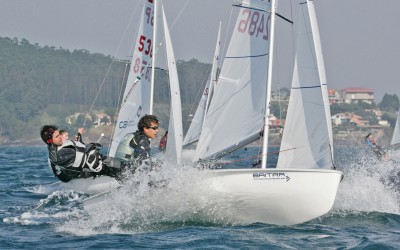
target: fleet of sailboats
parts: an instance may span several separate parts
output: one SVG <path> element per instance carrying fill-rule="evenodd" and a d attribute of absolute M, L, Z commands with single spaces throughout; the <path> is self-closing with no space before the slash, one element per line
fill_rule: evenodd
<path fill-rule="evenodd" d="M 277 15 L 277 0 L 237 0 L 233 5 L 239 12 L 229 45 L 218 78 L 216 78 L 217 67 L 219 59 L 219 34 L 215 53 L 208 94 L 201 102 L 202 108 L 197 118 L 193 120 L 193 126 L 197 127 L 194 133 L 189 129 L 185 139 L 185 144 L 198 140 L 193 162 L 215 160 L 228 155 L 258 139 L 263 139 L 263 151 L 260 169 L 242 165 L 240 169 L 227 167 L 223 169 L 205 169 L 205 181 L 215 192 L 212 197 L 219 197 L 227 202 L 236 221 L 247 223 L 259 222 L 286 225 L 296 224 L 311 220 L 325 214 L 332 208 L 343 173 L 335 169 L 326 80 L 323 60 L 313 0 L 306 0 L 299 5 L 299 23 L 294 71 L 286 124 L 282 140 L 281 150 L 276 168 L 267 168 L 268 140 L 271 94 L 275 44 L 275 26 Z M 156 0 L 146 0 L 131 66 L 131 73 L 128 79 L 109 155 L 118 158 L 118 144 L 127 135 L 135 131 L 137 123 L 142 115 L 152 113 L 152 93 L 153 89 L 155 44 Z M 164 36 L 167 50 L 171 95 L 171 106 L 167 152 L 168 157 L 179 165 L 182 151 L 183 139 L 179 84 L 175 61 L 165 16 L 163 12 Z M 218 82 L 217 87 L 213 86 L 213 82 Z"/>

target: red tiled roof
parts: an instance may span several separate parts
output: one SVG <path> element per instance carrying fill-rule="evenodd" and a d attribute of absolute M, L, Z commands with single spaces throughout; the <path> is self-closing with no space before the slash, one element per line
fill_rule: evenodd
<path fill-rule="evenodd" d="M 342 89 L 341 92 L 354 93 L 374 93 L 374 91 L 370 89 L 364 88 L 344 88 L 346 89 Z"/>
<path fill-rule="evenodd" d="M 335 95 L 336 91 L 335 89 L 328 89 L 328 94 L 331 95 Z"/>

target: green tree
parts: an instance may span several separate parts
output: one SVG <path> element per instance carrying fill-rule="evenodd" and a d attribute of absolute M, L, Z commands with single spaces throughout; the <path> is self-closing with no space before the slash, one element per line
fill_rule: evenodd
<path fill-rule="evenodd" d="M 83 50 L 69 50 L 52 46 L 41 46 L 32 43 L 25 39 L 0 38 L 0 138 L 8 138 L 14 140 L 31 137 L 34 133 L 39 140 L 39 135 L 31 131 L 38 131 L 43 124 L 54 124 L 71 131 L 83 126 L 86 119 L 80 117 L 71 124 L 66 123 L 66 118 L 77 113 L 87 113 L 95 109 L 104 111 L 114 121 L 118 103 L 121 101 L 126 82 L 129 69 L 129 63 L 117 61 L 108 56 Z M 187 61 L 178 61 L 177 64 L 181 90 L 183 118 L 188 117 L 189 112 L 196 108 L 205 85 L 209 78 L 210 64 L 200 62 L 195 59 Z M 168 83 L 168 72 L 164 70 L 157 70 L 156 74 L 154 100 L 159 106 L 155 105 L 154 112 L 161 117 L 164 128 L 168 126 L 170 93 Z M 86 126 L 92 126 L 91 122 L 87 121 Z M 19 132 L 15 134 L 17 128 Z"/>
<path fill-rule="evenodd" d="M 399 103 L 399 99 L 397 95 L 395 94 L 391 95 L 389 94 L 385 94 L 382 100 L 378 105 L 378 106 L 382 111 L 386 111 L 391 112 L 398 111 L 399 109 L 400 104 Z"/>
<path fill-rule="evenodd" d="M 384 120 L 388 121 L 389 122 L 391 127 L 394 127 L 396 124 L 397 117 L 392 115 L 388 113 L 384 113 L 383 115 L 382 113 L 381 119 Z"/>

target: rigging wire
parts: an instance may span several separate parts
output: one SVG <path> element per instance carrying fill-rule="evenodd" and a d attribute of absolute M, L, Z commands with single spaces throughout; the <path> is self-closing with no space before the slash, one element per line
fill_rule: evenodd
<path fill-rule="evenodd" d="M 115 59 L 115 57 L 120 50 L 122 44 L 126 37 L 128 33 L 129 28 L 131 25 L 135 16 L 134 14 L 137 10 L 139 3 L 137 3 L 131 15 L 128 23 L 121 38 L 115 51 L 113 56 L 106 73 L 98 90 L 90 108 L 88 112 L 88 114 L 90 114 L 97 100 L 101 90 L 103 87 L 109 74 L 111 68 L 115 61 L 119 61 Z M 88 118 L 88 116 L 85 116 L 85 118 L 83 126 L 85 126 Z M 123 82 L 125 78 L 125 71 L 124 73 Z M 123 83 L 122 81 L 121 89 L 122 89 Z M 136 29 L 137 31 L 138 29 L 138 25 Z M 131 52 L 132 50 L 132 49 L 133 45 L 131 48 Z M 120 99 L 120 95 L 119 97 L 118 101 Z"/>
<path fill-rule="evenodd" d="M 141 72 L 143 72 L 142 74 L 149 68 L 153 61 L 156 56 L 156 55 L 163 44 L 165 40 L 165 38 L 163 38 L 157 46 L 156 50 L 155 50 L 151 59 Z M 174 29 L 173 28 L 176 22 L 181 15 L 183 11 L 186 7 L 187 5 L 190 1 L 186 1 L 184 5 L 177 16 L 176 17 L 172 24 L 169 28 L 170 31 Z M 125 100 L 129 97 L 129 94 L 133 92 L 134 89 L 137 84 L 134 84 L 130 90 L 128 91 L 128 95 L 124 97 L 124 101 Z M 141 81 L 140 80 L 141 76 L 139 77 L 138 75 L 137 80 Z"/>
<path fill-rule="evenodd" d="M 201 100 L 204 93 L 205 88 L 207 85 L 209 81 L 208 81 L 211 73 L 212 65 L 210 65 L 209 69 L 208 69 L 206 74 L 204 76 L 203 80 L 201 81 L 202 83 L 202 88 L 198 88 L 197 94 L 196 95 L 195 100 L 199 100 L 197 102 L 193 102 L 193 103 L 190 110 L 189 115 L 193 114 L 194 116 L 193 112 L 198 106 Z M 188 118 L 185 122 L 184 129 L 184 131 L 186 131 L 190 125 L 189 120 Z M 200 99 L 199 97 L 200 94 Z M 196 103 L 197 105 L 194 104 Z"/>
<path fill-rule="evenodd" d="M 129 64 L 126 60 L 126 68 L 125 68 L 123 80 L 121 84 L 121 88 L 120 94 L 118 98 L 118 106 L 117 104 L 115 115 L 118 113 L 118 107 L 123 105 L 123 103 L 121 103 L 123 92 L 122 87 L 126 81 L 125 78 L 127 71 L 129 71 L 128 66 Z M 130 20 L 120 41 L 115 53 L 114 54 L 116 55 L 119 50 L 121 46 L 122 42 L 126 36 L 129 27 L 133 21 L 133 17 L 134 17 L 133 13 L 135 13 L 139 5 L 139 2 L 132 13 Z M 96 97 L 89 111 L 89 113 L 91 112 L 101 90 L 109 73 L 111 67 L 115 60 L 115 56 L 114 55 L 111 63 L 100 87 L 96 95 Z M 165 38 L 164 37 L 157 47 L 153 54 L 152 60 L 147 64 L 143 71 L 144 73 L 148 67 L 149 68 L 153 59 L 156 55 L 158 51 L 161 47 L 165 40 Z M 179 13 L 174 20 L 171 26 L 170 25 L 170 30 L 173 30 L 173 26 L 174 27 L 176 22 L 182 14 L 182 13 L 190 1 L 186 1 Z M 130 93 L 132 93 L 135 87 L 140 81 L 140 77 L 138 76 L 136 81 L 137 81 L 128 92 L 128 95 L 123 98 L 125 100 L 128 98 Z M 129 54 L 133 54 L 135 44 L 133 43 Z M 115 120 L 113 126 L 116 126 L 116 122 Z M 112 141 L 112 139 L 110 139 L 110 144 Z M 138 27 L 135 29 L 138 30 Z M 138 22 L 139 26 L 140 22 Z M 85 123 L 86 125 L 86 121 L 85 119 Z M 108 137 L 103 137 L 106 138 Z"/>

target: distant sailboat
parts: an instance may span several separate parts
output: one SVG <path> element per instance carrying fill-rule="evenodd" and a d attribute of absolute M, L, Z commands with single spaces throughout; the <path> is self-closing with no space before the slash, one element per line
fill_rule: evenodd
<path fill-rule="evenodd" d="M 391 141 L 391 145 L 393 146 L 399 144 L 400 142 L 400 111 L 399 114 L 398 114 L 396 123 L 395 127 Z"/>
<path fill-rule="evenodd" d="M 300 4 L 299 27 L 294 74 L 288 114 L 277 169 L 266 168 L 268 139 L 268 118 L 270 114 L 270 105 L 274 52 L 276 8 L 277 1 L 246 0 L 235 2 L 234 6 L 239 8 L 239 14 L 218 80 L 218 84 L 206 116 L 205 121 L 197 147 L 194 160 L 206 161 L 220 158 L 263 136 L 263 151 L 261 168 L 251 169 L 249 165 L 241 169 L 222 169 L 210 170 L 208 179 L 210 186 L 223 195 L 225 200 L 229 197 L 231 212 L 236 220 L 245 223 L 259 222 L 286 225 L 301 223 L 318 217 L 328 212 L 334 203 L 338 186 L 343 176 L 342 172 L 335 170 L 333 163 L 332 139 L 326 82 L 313 1 L 308 0 Z"/>

